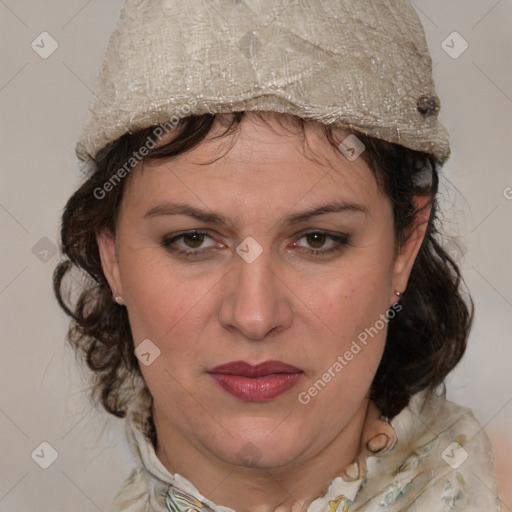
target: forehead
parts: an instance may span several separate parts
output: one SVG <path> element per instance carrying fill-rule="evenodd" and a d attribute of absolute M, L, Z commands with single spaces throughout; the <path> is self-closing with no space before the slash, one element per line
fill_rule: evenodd
<path fill-rule="evenodd" d="M 328 138 L 318 122 L 306 122 L 303 127 L 289 121 L 286 116 L 272 115 L 263 117 L 258 114 L 247 113 L 233 132 L 225 134 L 226 127 L 221 122 L 215 123 L 207 137 L 194 149 L 167 160 L 150 162 L 132 172 L 125 194 L 126 201 L 135 205 L 146 205 L 150 202 L 187 197 L 192 197 L 208 206 L 213 202 L 217 207 L 223 203 L 227 208 L 237 206 L 248 208 L 253 204 L 261 208 L 262 204 L 274 204 L 278 202 L 292 204 L 300 202 L 307 204 L 316 201 L 357 200 L 369 203 L 377 200 L 380 192 L 374 175 L 362 156 L 351 162 Z M 343 141 L 349 134 L 347 130 L 337 129 L 333 133 L 335 141 Z"/>

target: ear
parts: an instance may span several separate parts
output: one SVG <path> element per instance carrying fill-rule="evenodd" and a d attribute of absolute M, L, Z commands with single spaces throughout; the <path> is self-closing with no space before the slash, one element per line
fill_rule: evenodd
<path fill-rule="evenodd" d="M 391 303 L 396 303 L 396 298 L 395 291 L 403 292 L 407 287 L 408 280 L 417 255 L 419 251 L 425 235 L 429 220 L 432 203 L 431 197 L 418 196 L 413 200 L 417 211 L 414 223 L 406 234 L 406 239 L 403 244 L 399 249 L 393 265 L 392 292 Z"/>
<path fill-rule="evenodd" d="M 122 295 L 122 289 L 119 268 L 115 237 L 110 231 L 105 229 L 96 234 L 96 239 L 98 246 L 103 272 L 112 290 L 114 295 Z"/>

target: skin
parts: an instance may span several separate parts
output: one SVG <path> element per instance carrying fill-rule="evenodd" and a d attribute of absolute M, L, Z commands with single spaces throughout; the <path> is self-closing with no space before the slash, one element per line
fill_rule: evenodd
<path fill-rule="evenodd" d="M 210 137 L 193 150 L 167 162 L 152 163 L 134 171 L 126 185 L 115 236 L 105 231 L 97 235 L 104 272 L 115 294 L 121 295 L 127 309 L 136 346 L 148 338 L 162 351 L 150 366 L 139 365 L 154 400 L 154 418 L 158 439 L 157 456 L 168 471 L 186 476 L 210 501 L 243 512 L 292 511 L 305 510 L 313 500 L 325 494 L 332 479 L 353 462 L 362 448 L 363 429 L 367 415 L 379 414 L 366 397 L 384 349 L 386 331 L 384 327 L 306 406 L 297 399 L 300 392 L 307 391 L 348 349 L 359 333 L 371 326 L 397 301 L 395 290 L 404 291 L 427 225 L 428 208 L 421 214 L 400 251 L 395 251 L 391 201 L 378 186 L 373 173 L 361 157 L 351 162 L 324 138 L 317 123 L 306 124 L 306 147 L 300 132 L 277 121 L 277 117 L 246 114 L 236 135 L 214 140 Z M 268 402 L 247 402 L 228 394 L 206 372 L 219 364 L 242 359 L 254 364 L 267 360 L 281 360 L 305 372 L 297 386 Z M 228 225 L 201 221 L 185 215 L 156 214 L 144 217 L 149 210 L 168 202 L 184 203 L 226 217 Z M 318 215 L 293 225 L 280 222 L 289 215 L 339 200 L 359 205 L 364 211 L 345 211 Z M 162 245 L 163 238 L 191 229 L 209 230 L 205 239 L 181 238 L 171 246 L 204 253 L 188 260 Z M 312 229 L 350 237 L 347 245 L 325 256 L 306 253 L 338 246 L 331 238 L 304 236 Z M 264 251 L 250 264 L 237 254 L 236 247 L 250 235 Z M 221 132 L 216 126 L 211 135 Z"/>

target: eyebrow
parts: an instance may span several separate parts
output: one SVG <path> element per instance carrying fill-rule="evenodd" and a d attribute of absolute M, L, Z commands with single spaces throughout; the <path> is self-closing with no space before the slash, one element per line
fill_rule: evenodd
<path fill-rule="evenodd" d="M 191 217 L 206 223 L 229 225 L 230 223 L 225 217 L 220 214 L 201 209 L 185 204 L 166 202 L 149 209 L 144 215 L 144 219 L 162 216 L 182 215 Z M 282 225 L 290 225 L 300 223 L 320 215 L 331 213 L 361 213 L 366 215 L 369 213 L 368 208 L 363 205 L 351 202 L 339 201 L 317 206 L 307 210 L 289 215 L 284 218 L 278 223 Z"/>

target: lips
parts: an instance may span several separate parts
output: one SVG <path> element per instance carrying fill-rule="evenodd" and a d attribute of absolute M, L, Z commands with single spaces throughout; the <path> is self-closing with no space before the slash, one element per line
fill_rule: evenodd
<path fill-rule="evenodd" d="M 234 361 L 215 367 L 210 373 L 220 374 L 237 375 L 247 377 L 257 377 L 279 373 L 302 373 L 300 369 L 280 361 L 266 361 L 254 366 L 244 361 Z"/>
<path fill-rule="evenodd" d="M 254 366 L 244 361 L 235 361 L 217 366 L 208 372 L 217 383 L 227 392 L 240 399 L 253 402 L 267 401 L 277 397 L 295 386 L 304 374 L 302 370 L 280 361 L 266 361 Z"/>

